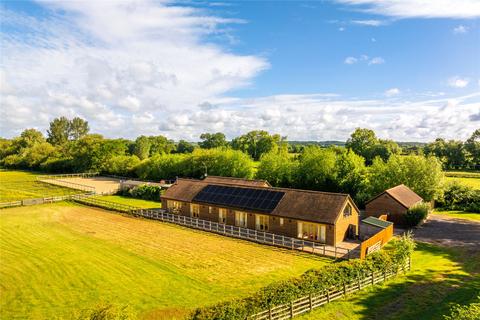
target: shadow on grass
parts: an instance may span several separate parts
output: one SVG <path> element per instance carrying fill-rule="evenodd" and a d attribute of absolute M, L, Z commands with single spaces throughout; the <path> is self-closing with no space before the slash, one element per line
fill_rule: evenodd
<path fill-rule="evenodd" d="M 442 259 L 438 261 L 448 261 L 445 266 L 434 264 L 426 264 L 427 268 L 416 268 L 413 260 L 412 271 L 382 286 L 375 287 L 364 293 L 357 293 L 354 303 L 362 307 L 359 315 L 361 319 L 442 319 L 442 315 L 449 313 L 450 306 L 454 303 L 467 304 L 475 300 L 480 291 L 480 254 L 477 249 L 476 253 L 468 252 L 463 248 L 441 248 L 430 244 L 418 243 L 417 250 Z M 451 262 L 455 263 L 453 268 Z"/>

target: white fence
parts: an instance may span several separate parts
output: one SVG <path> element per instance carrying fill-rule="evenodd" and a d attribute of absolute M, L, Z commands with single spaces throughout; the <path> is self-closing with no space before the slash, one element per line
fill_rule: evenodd
<path fill-rule="evenodd" d="M 384 282 L 391 278 L 398 276 L 399 272 L 406 273 L 410 268 L 410 257 L 406 264 L 402 266 L 399 270 L 380 272 L 372 272 L 369 276 L 344 285 L 341 287 L 333 287 L 318 294 L 311 294 L 292 301 L 289 303 L 279 305 L 251 316 L 247 319 L 254 320 L 271 320 L 290 319 L 296 316 L 312 311 L 312 310 L 330 302 L 341 298 L 346 295 L 360 290 L 373 285 L 377 283 Z"/>
<path fill-rule="evenodd" d="M 347 259 L 354 258 L 351 250 L 341 247 L 331 246 L 310 241 L 256 230 L 209 221 L 177 214 L 169 213 L 162 209 L 141 209 L 131 211 L 132 214 L 146 218 L 169 222 L 211 232 L 252 241 L 259 243 L 296 250 L 329 257 Z"/>
<path fill-rule="evenodd" d="M 12 207 L 21 206 L 35 205 L 38 204 L 51 203 L 68 200 L 74 197 L 90 196 L 92 194 L 78 194 L 74 195 L 54 196 L 39 198 L 26 199 L 17 201 L 16 201 L 0 203 L 0 209 L 8 208 Z"/>

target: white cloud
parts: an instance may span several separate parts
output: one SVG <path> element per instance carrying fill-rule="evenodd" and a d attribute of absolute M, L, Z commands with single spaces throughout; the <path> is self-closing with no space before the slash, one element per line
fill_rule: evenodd
<path fill-rule="evenodd" d="M 448 81 L 448 85 L 451 87 L 458 88 L 463 88 L 467 86 L 468 86 L 470 80 L 468 78 L 464 78 L 457 76 L 453 76 L 455 77 L 451 77 Z"/>
<path fill-rule="evenodd" d="M 344 63 L 347 64 L 354 64 L 358 62 L 358 59 L 354 57 L 350 57 L 352 56 L 345 58 Z"/>
<path fill-rule="evenodd" d="M 374 65 L 381 64 L 385 63 L 385 60 L 381 57 L 375 57 L 371 58 L 367 55 L 363 54 L 358 57 L 359 58 L 351 56 L 350 56 L 344 59 L 344 63 L 347 64 L 354 64 L 359 62 L 363 62 L 368 64 L 369 65 Z"/>
<path fill-rule="evenodd" d="M 16 106 L 30 110 L 30 115 L 41 113 L 41 117 L 22 122 L 12 117 L 1 118 L 1 135 L 10 136 L 18 134 L 28 122 L 30 126 L 46 127 L 49 120 L 62 115 L 87 117 L 90 121 L 92 128 L 102 131 L 108 136 L 123 135 L 133 136 L 150 129 L 133 127 L 115 132 L 115 126 L 99 122 L 103 118 L 117 125 L 122 121 L 139 121 L 134 112 L 153 116 L 152 127 L 157 128 L 160 122 L 166 115 L 196 106 L 206 101 L 220 99 L 227 91 L 247 86 L 257 74 L 270 66 L 265 59 L 257 56 L 233 54 L 221 46 L 208 43 L 209 34 L 222 35 L 225 25 L 244 21 L 213 16 L 208 11 L 186 6 L 165 5 L 161 2 L 145 0 L 141 1 L 61 2 L 41 2 L 48 9 L 40 19 L 1 8 L 2 25 L 19 32 L 1 32 L 2 62 L 0 69 L 0 98 L 10 95 L 17 99 Z"/>
<path fill-rule="evenodd" d="M 467 33 L 469 28 L 463 25 L 459 25 L 457 26 L 453 29 L 453 33 L 456 34 L 462 34 Z"/>
<path fill-rule="evenodd" d="M 354 24 L 368 26 L 380 26 L 386 24 L 385 21 L 377 20 L 373 20 L 374 19 L 370 20 L 352 20 L 351 22 Z"/>
<path fill-rule="evenodd" d="M 454 19 L 463 18 L 475 18 L 480 17 L 480 1 L 476 0 L 336 0 L 337 2 L 354 6 L 366 12 L 399 18 L 450 18 Z"/>
<path fill-rule="evenodd" d="M 386 62 L 385 61 L 382 57 L 375 57 L 371 59 L 370 59 L 368 63 L 370 65 L 382 64 Z"/>
<path fill-rule="evenodd" d="M 339 26 L 338 31 L 342 31 L 340 32 L 345 31 L 345 28 L 344 27 L 340 27 Z"/>
<path fill-rule="evenodd" d="M 400 94 L 400 90 L 397 88 L 393 88 L 386 90 L 384 93 L 385 96 L 388 97 L 392 97 L 397 95 Z"/>

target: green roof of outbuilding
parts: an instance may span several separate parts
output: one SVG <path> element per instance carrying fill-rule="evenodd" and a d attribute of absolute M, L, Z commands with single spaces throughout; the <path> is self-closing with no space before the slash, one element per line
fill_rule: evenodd
<path fill-rule="evenodd" d="M 365 223 L 378 227 L 382 228 L 386 228 L 391 225 L 393 224 L 393 222 L 387 221 L 371 216 L 362 220 L 363 223 Z"/>

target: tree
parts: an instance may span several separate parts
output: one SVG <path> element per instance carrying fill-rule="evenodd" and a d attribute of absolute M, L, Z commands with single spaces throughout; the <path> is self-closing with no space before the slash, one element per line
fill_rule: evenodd
<path fill-rule="evenodd" d="M 411 155 L 406 156 L 392 155 L 386 162 L 379 158 L 375 159 L 369 169 L 369 196 L 373 196 L 382 192 L 385 190 L 400 184 L 404 184 L 421 196 L 424 200 L 429 201 L 438 199 L 442 196 L 443 190 L 442 186 L 443 174 L 441 164 L 437 158 L 432 156 L 428 157 Z"/>
<path fill-rule="evenodd" d="M 50 127 L 47 131 L 48 136 L 47 141 L 53 145 L 63 145 L 69 140 L 70 123 L 67 118 L 62 116 L 63 117 L 57 118 L 50 122 Z"/>
<path fill-rule="evenodd" d="M 188 142 L 184 140 L 180 140 L 178 144 L 177 143 L 176 153 L 192 153 L 194 149 L 195 148 L 193 144 Z"/>
<path fill-rule="evenodd" d="M 299 159 L 299 163 L 296 178 L 296 186 L 303 188 L 314 190 L 331 191 L 336 191 L 336 154 L 334 150 L 329 148 L 325 149 L 315 146 L 307 146 Z"/>
<path fill-rule="evenodd" d="M 238 137 L 232 140 L 232 148 L 235 149 L 240 150 L 248 154 L 255 160 L 259 160 L 262 155 L 276 150 L 280 147 L 286 139 L 286 137 L 282 137 L 277 134 L 270 135 L 267 131 L 259 130 L 251 131 L 244 135 Z"/>
<path fill-rule="evenodd" d="M 140 163 L 140 159 L 135 155 L 117 155 L 108 159 L 104 165 L 102 171 L 112 174 L 116 175 L 125 176 L 134 176 L 135 169 Z"/>
<path fill-rule="evenodd" d="M 207 149 L 222 147 L 226 146 L 227 144 L 226 138 L 224 134 L 220 132 L 216 132 L 218 133 L 203 133 L 200 135 L 200 139 L 202 140 L 199 144 L 200 148 Z"/>
<path fill-rule="evenodd" d="M 466 140 L 465 145 L 466 150 L 470 153 L 471 157 L 471 163 L 475 169 L 480 169 L 480 129 L 478 129 L 473 132 L 471 136 Z"/>
<path fill-rule="evenodd" d="M 365 199 L 364 191 L 367 184 L 367 169 L 365 163 L 365 159 L 352 151 L 344 148 L 338 148 L 335 165 L 337 190 L 336 191 L 350 194 L 353 197 L 361 204 Z"/>
<path fill-rule="evenodd" d="M 256 174 L 256 178 L 261 179 L 267 180 L 271 185 L 279 187 L 291 187 L 294 182 L 294 178 L 298 165 L 298 161 L 292 159 L 288 152 L 283 150 L 279 152 L 273 151 L 262 155 Z"/>
<path fill-rule="evenodd" d="M 152 136 L 148 137 L 149 140 L 151 145 L 150 148 L 150 156 L 152 156 L 156 154 L 168 154 L 175 150 L 175 146 L 174 142 L 161 135 L 157 136 Z"/>
<path fill-rule="evenodd" d="M 346 143 L 346 148 L 350 149 L 357 154 L 362 156 L 369 162 L 374 158 L 371 155 L 372 148 L 379 142 L 373 130 L 361 128 L 356 128 L 356 130 L 352 133 L 350 137 Z"/>
<path fill-rule="evenodd" d="M 133 149 L 133 154 L 137 156 L 140 160 L 143 160 L 149 157 L 150 153 L 151 143 L 150 139 L 147 137 L 142 135 L 136 138 Z"/>
<path fill-rule="evenodd" d="M 71 140 L 77 140 L 82 137 L 89 133 L 89 126 L 87 121 L 78 117 L 74 117 L 69 123 L 69 129 L 68 127 L 69 136 Z"/>

